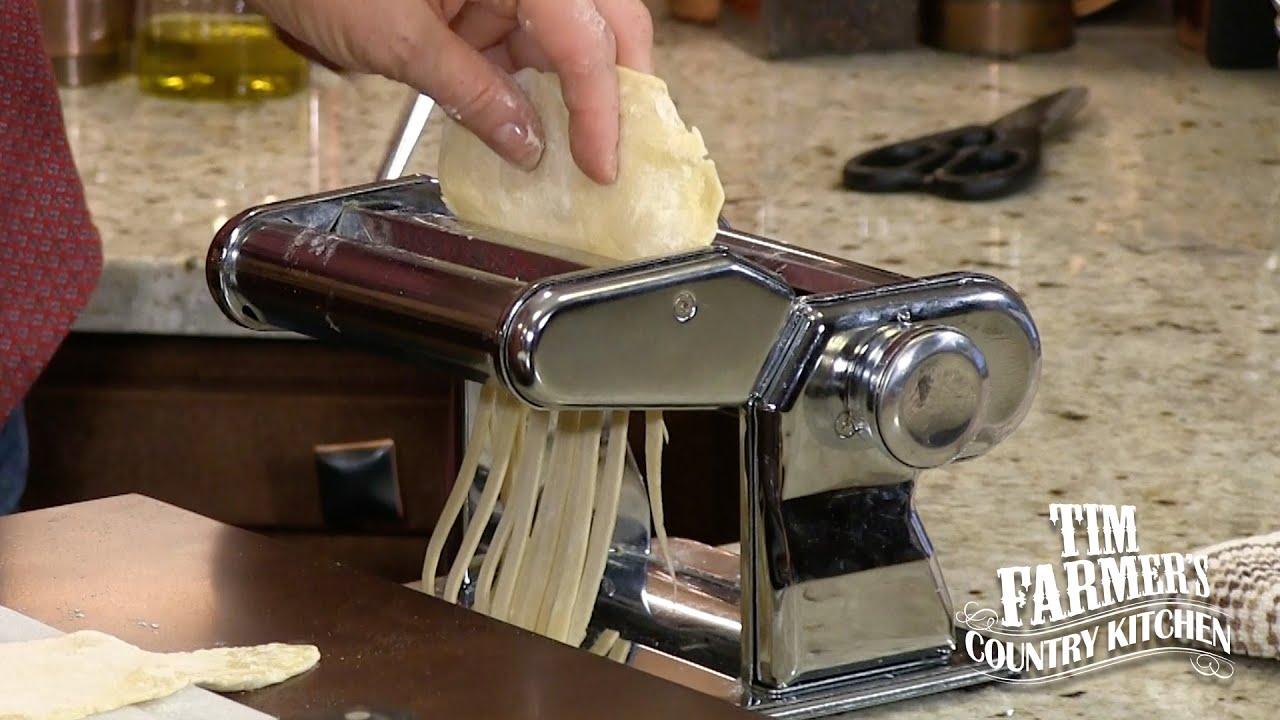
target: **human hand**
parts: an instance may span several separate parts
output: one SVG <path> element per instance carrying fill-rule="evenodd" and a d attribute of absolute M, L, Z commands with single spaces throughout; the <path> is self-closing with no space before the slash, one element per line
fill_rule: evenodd
<path fill-rule="evenodd" d="M 289 34 L 338 67 L 353 71 L 375 73 L 407 84 L 437 101 L 441 108 L 506 159 L 527 170 L 537 166 L 543 150 L 541 122 L 529 101 L 514 83 L 509 74 L 525 66 L 558 73 L 570 119 L 570 147 L 577 165 L 594 181 L 606 184 L 616 179 L 619 105 L 616 64 L 652 74 L 652 21 L 643 0 L 301 0 L 255 0 L 259 9 Z"/>

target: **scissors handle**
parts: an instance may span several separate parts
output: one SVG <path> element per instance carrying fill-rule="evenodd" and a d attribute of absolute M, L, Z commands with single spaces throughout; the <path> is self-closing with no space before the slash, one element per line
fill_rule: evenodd
<path fill-rule="evenodd" d="M 989 126 L 967 126 L 946 132 L 884 146 L 854 157 L 844 167 L 843 185 L 850 190 L 872 193 L 922 191 L 952 200 L 969 201 L 991 200 L 1006 196 L 1027 186 L 1034 178 L 1040 163 L 1040 132 L 1033 128 L 998 130 Z"/>
<path fill-rule="evenodd" d="M 1040 132 L 1032 127 L 998 132 L 996 141 L 987 145 L 964 148 L 935 172 L 926 190 L 935 195 L 957 201 L 984 201 L 1002 198 L 1023 189 L 1034 180 L 1040 165 Z"/>
<path fill-rule="evenodd" d="M 959 149 L 988 144 L 994 139 L 995 132 L 989 127 L 973 125 L 890 144 L 863 153 L 849 160 L 843 171 L 843 184 L 847 189 L 871 193 L 883 193 L 925 190 L 933 174 L 952 159 Z"/>

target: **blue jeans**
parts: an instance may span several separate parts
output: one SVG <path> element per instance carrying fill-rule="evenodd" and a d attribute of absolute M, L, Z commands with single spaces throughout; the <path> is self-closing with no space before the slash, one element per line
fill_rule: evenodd
<path fill-rule="evenodd" d="M 0 516 L 16 512 L 26 486 L 29 462 L 27 430 L 23 408 L 20 404 L 0 427 Z"/>

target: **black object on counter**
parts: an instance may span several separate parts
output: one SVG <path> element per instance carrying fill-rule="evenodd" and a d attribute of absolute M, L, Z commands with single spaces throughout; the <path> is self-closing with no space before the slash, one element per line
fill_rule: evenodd
<path fill-rule="evenodd" d="M 720 20 L 730 35 L 743 39 L 752 51 L 772 59 L 907 49 L 918 45 L 918 0 L 728 0 Z"/>
<path fill-rule="evenodd" d="M 917 191 L 959 201 L 983 201 L 1005 197 L 1028 186 L 1038 172 L 1042 138 L 1055 130 L 1078 112 L 1087 100 L 1085 88 L 1069 88 L 1037 100 L 987 125 L 970 125 L 873 149 L 850 159 L 843 171 L 843 187 L 859 192 L 878 193 Z"/>
<path fill-rule="evenodd" d="M 328 529 L 338 531 L 357 531 L 370 529 L 384 523 L 392 523 L 403 518 L 404 514 L 398 481 L 394 441 L 389 440 L 370 441 L 316 446 L 314 450 L 323 516 Z"/>
<path fill-rule="evenodd" d="M 1206 57 L 1211 66 L 1224 69 L 1252 69 L 1277 67 L 1277 55 L 1280 51 L 1280 38 L 1277 34 L 1277 11 L 1270 0 L 1217 0 L 1209 2 L 1205 42 Z"/>

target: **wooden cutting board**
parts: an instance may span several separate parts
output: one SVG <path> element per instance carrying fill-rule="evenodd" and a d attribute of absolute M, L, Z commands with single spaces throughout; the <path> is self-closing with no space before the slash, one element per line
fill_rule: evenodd
<path fill-rule="evenodd" d="M 242 646 L 274 642 L 314 643 L 323 656 L 314 670 L 275 686 L 234 696 L 241 704 L 276 717 L 305 719 L 369 706 L 410 713 L 419 720 L 460 717 L 476 720 L 524 720 L 533 716 L 571 720 L 759 720 L 759 714 L 517 628 L 266 538 L 135 494 L 0 517 L 0 604 L 65 632 L 90 626 L 150 651 L 169 652 L 221 645 Z"/>

